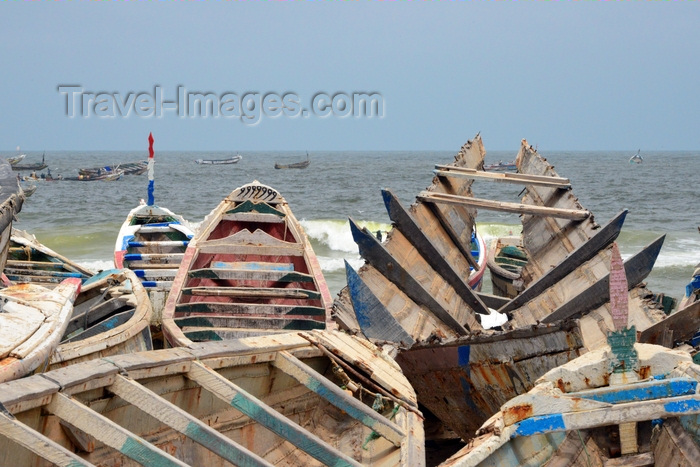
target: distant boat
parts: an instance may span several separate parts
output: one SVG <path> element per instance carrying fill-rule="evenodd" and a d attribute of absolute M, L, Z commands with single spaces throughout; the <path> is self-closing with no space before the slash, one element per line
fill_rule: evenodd
<path fill-rule="evenodd" d="M 147 161 L 138 161 L 134 162 L 130 162 L 118 164 L 108 165 L 100 167 L 86 168 L 79 169 L 79 175 L 87 175 L 92 177 L 96 175 L 100 175 L 113 172 L 120 170 L 126 175 L 127 174 L 139 175 L 144 173 L 147 169 Z"/>
<path fill-rule="evenodd" d="M 484 170 L 491 171 L 513 171 L 517 170 L 517 165 L 516 167 L 515 161 L 505 162 L 500 161 L 495 164 L 484 165 Z"/>
<path fill-rule="evenodd" d="M 111 172 L 110 172 L 99 175 L 79 175 L 76 177 L 64 177 L 60 180 L 71 181 L 115 181 L 121 179 L 124 173 L 121 169 Z"/>
<path fill-rule="evenodd" d="M 29 164 L 17 164 L 19 163 L 12 164 L 12 170 L 17 171 L 30 171 L 43 170 L 49 166 L 45 163 L 45 154 L 43 154 L 41 163 Z"/>
<path fill-rule="evenodd" d="M 198 159 L 194 161 L 198 164 L 207 165 L 215 165 L 234 164 L 239 162 L 243 157 L 239 155 L 235 155 L 230 157 L 226 159 L 210 159 L 212 160 L 204 159 Z"/>
<path fill-rule="evenodd" d="M 305 161 L 296 162 L 296 163 L 287 164 L 283 164 L 275 163 L 274 168 L 277 169 L 284 169 L 295 168 L 302 169 L 307 168 L 310 164 L 309 156 L 307 151 L 306 155 L 307 157 Z"/>
<path fill-rule="evenodd" d="M 640 150 L 638 150 L 638 152 L 633 156 L 629 159 L 629 162 L 639 164 L 643 162 L 643 159 L 641 155 L 640 154 Z"/>

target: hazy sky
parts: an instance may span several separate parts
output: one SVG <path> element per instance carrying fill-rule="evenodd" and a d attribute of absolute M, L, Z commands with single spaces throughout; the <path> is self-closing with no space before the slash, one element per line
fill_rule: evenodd
<path fill-rule="evenodd" d="M 145 148 L 148 132 L 153 131 L 159 150 L 454 150 L 480 130 L 487 150 L 517 150 L 522 137 L 544 150 L 629 150 L 700 149 L 700 5 L 696 2 L 498 1 L 440 2 L 243 2 L 10 2 L 0 4 L 0 149 L 13 150 L 18 145 L 27 150 L 89 149 L 118 150 Z M 378 93 L 383 101 L 382 117 L 340 117 L 320 102 L 325 117 L 311 112 L 312 98 L 318 94 Z M 209 93 L 229 106 L 217 117 L 179 116 L 176 109 L 156 110 L 156 85 L 164 101 L 175 101 L 180 85 L 189 93 Z M 279 102 L 269 102 L 270 114 L 249 120 L 235 117 L 241 113 L 234 100 L 248 94 L 249 116 L 263 109 L 262 97 L 271 93 L 294 100 L 284 113 Z M 85 108 L 78 104 L 73 118 L 66 116 L 68 95 L 86 103 L 90 116 L 81 116 Z M 114 117 L 97 117 L 87 94 L 102 94 L 100 112 Z M 82 94 L 59 93 L 59 85 L 76 85 Z M 107 99 L 123 100 L 126 118 Z M 341 95 L 336 109 L 342 115 Z"/>

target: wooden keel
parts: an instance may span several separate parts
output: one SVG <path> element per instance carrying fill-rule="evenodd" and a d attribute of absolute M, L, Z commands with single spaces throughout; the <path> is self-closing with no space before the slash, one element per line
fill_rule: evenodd
<path fill-rule="evenodd" d="M 181 433 L 206 448 L 220 457 L 238 466 L 262 466 L 269 467 L 273 465 L 261 458 L 254 453 L 228 438 L 175 405 L 160 397 L 145 387 L 133 380 L 120 375 L 116 375 L 115 383 L 108 387 L 109 391 L 155 418 L 167 426 Z"/>
<path fill-rule="evenodd" d="M 379 271 L 417 304 L 425 306 L 429 310 L 440 320 L 461 336 L 467 335 L 468 331 L 434 299 L 432 295 L 405 270 L 392 256 L 386 249 L 369 231 L 361 230 L 350 217 L 349 221 L 353 237 L 359 248 L 361 256 Z"/>
<path fill-rule="evenodd" d="M 532 283 L 524 290 L 507 304 L 497 310 L 501 313 L 507 313 L 518 308 L 537 296 L 572 272 L 582 264 L 596 255 L 599 251 L 607 246 L 617 238 L 620 232 L 626 217 L 628 210 L 623 210 L 611 220 L 585 243 L 580 246 L 563 259 L 559 264 Z"/>
<path fill-rule="evenodd" d="M 358 273 L 345 261 L 346 274 L 349 293 L 357 321 L 363 334 L 369 339 L 393 342 L 409 347 L 416 342 L 405 330 L 368 287 Z"/>
<path fill-rule="evenodd" d="M 214 371 L 198 362 L 193 362 L 186 376 L 219 398 L 270 430 L 277 434 L 308 454 L 326 465 L 341 466 L 353 466 L 360 467 L 361 464 L 329 445 L 312 433 L 297 425 Z"/>
<path fill-rule="evenodd" d="M 610 273 L 602 278 L 572 299 L 565 303 L 541 320 L 544 323 L 551 323 L 557 321 L 576 317 L 586 312 L 595 309 L 609 301 L 610 294 L 609 287 Z M 665 239 L 665 235 L 660 237 L 624 263 L 626 276 L 628 281 L 628 290 L 634 287 L 644 280 L 651 271 Z"/>
<path fill-rule="evenodd" d="M 394 194 L 389 190 L 381 190 L 387 212 L 391 220 L 425 259 L 432 268 L 438 273 L 454 288 L 457 293 L 475 312 L 488 315 L 489 311 L 485 305 L 474 292 L 445 259 L 425 235 L 410 214 L 401 204 Z"/>
<path fill-rule="evenodd" d="M 91 410 L 71 397 L 59 392 L 53 395 L 52 401 L 46 406 L 48 411 L 82 431 L 91 434 L 96 439 L 121 453 L 125 456 L 143 465 L 172 466 L 188 467 L 182 462 L 118 425 L 102 415 Z"/>

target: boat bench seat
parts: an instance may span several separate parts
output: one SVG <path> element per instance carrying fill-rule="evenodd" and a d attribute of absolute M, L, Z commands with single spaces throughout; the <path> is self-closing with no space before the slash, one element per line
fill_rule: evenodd
<path fill-rule="evenodd" d="M 160 263 L 155 263 L 134 261 L 130 261 L 128 267 L 131 268 L 145 270 L 153 270 L 157 269 L 162 270 L 170 270 L 175 267 L 179 267 L 180 261 L 175 261 Z"/>
<path fill-rule="evenodd" d="M 169 264 L 169 265 L 181 263 L 185 253 L 166 253 L 162 254 L 154 253 L 145 254 L 135 253 L 130 253 L 125 255 L 124 256 L 124 261 L 145 261 L 149 262 L 154 261 L 163 264 Z M 139 262 L 139 266 L 132 264 L 129 265 L 130 268 L 140 268 L 145 269 L 153 266 L 147 266 L 148 263 L 144 263 L 144 266 L 140 266 Z"/>
<path fill-rule="evenodd" d="M 155 281 L 149 280 L 151 281 L 142 280 L 141 282 L 144 288 L 148 289 L 153 288 L 166 289 L 168 290 L 172 288 L 172 281 Z"/>
<path fill-rule="evenodd" d="M 242 221 L 247 222 L 274 223 L 284 223 L 286 219 L 275 214 L 250 212 L 239 212 L 235 213 L 227 213 L 222 216 L 222 220 L 240 222 Z"/>
<path fill-rule="evenodd" d="M 190 244 L 188 240 L 181 241 L 177 240 L 171 240 L 167 241 L 130 241 L 127 243 L 128 247 L 132 248 L 147 247 L 152 246 L 173 247 L 182 246 L 186 247 Z"/>
<path fill-rule="evenodd" d="M 214 302 L 194 302 L 176 305 L 175 317 L 191 314 L 249 314 L 267 316 L 283 316 L 287 315 L 292 316 L 325 316 L 326 310 L 322 307 L 299 305 L 269 304 L 245 304 Z"/>
<path fill-rule="evenodd" d="M 168 224 L 151 224 L 149 225 L 143 225 L 138 229 L 139 233 L 167 233 L 177 231 Z"/>
<path fill-rule="evenodd" d="M 320 292 L 310 290 L 295 288 L 262 288 L 240 287 L 211 287 L 200 286 L 194 287 L 182 288 L 182 295 L 209 296 L 216 296 L 265 299 L 321 299 Z"/>
<path fill-rule="evenodd" d="M 313 283 L 314 279 L 311 275 L 290 271 L 256 270 L 213 268 L 207 268 L 189 271 L 187 275 L 191 278 L 200 278 L 229 280 L 252 281 L 265 281 L 274 282 L 293 283 L 298 282 Z"/>
<path fill-rule="evenodd" d="M 175 268 L 161 269 L 152 270 L 149 268 L 143 268 L 141 269 L 133 269 L 134 274 L 141 279 L 145 279 L 156 280 L 167 278 L 171 279 L 175 277 L 179 269 Z"/>
<path fill-rule="evenodd" d="M 249 337 L 256 337 L 274 334 L 284 334 L 297 331 L 293 330 L 277 329 L 258 329 L 236 328 L 225 328 L 189 327 L 182 329 L 185 336 L 189 339 L 195 342 L 205 342 L 227 340 Z"/>

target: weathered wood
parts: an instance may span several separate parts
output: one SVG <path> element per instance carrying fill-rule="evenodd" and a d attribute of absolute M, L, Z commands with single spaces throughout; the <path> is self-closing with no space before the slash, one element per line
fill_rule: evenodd
<path fill-rule="evenodd" d="M 489 314 L 488 309 L 475 293 L 446 260 L 424 234 L 409 212 L 405 210 L 397 198 L 390 190 L 382 190 L 383 199 L 390 218 L 395 225 L 406 237 L 434 270 L 443 277 L 448 284 L 452 286 L 458 295 L 476 312 L 482 314 Z"/>
<path fill-rule="evenodd" d="M 544 323 L 551 323 L 559 320 L 573 318 L 596 308 L 608 302 L 610 297 L 609 286 L 610 274 L 607 275 L 559 307 L 540 321 Z M 628 281 L 628 290 L 639 284 L 651 271 L 665 239 L 665 235 L 657 239 L 624 263 L 626 276 Z"/>
<path fill-rule="evenodd" d="M 441 226 L 469 264 L 475 271 L 479 271 L 480 267 L 478 263 L 474 258 L 468 245 L 465 245 L 461 240 L 460 236 L 453 227 L 439 208 L 439 206 L 433 203 L 427 203 L 428 207 L 438 221 Z"/>
<path fill-rule="evenodd" d="M 117 375 L 115 382 L 108 387 L 109 391 L 148 414 L 157 419 L 167 426 L 179 432 L 203 446 L 220 457 L 238 466 L 271 466 L 271 464 L 254 453 L 223 435 L 175 405 L 167 401 L 140 384 L 121 375 Z"/>
<path fill-rule="evenodd" d="M 46 407 L 49 412 L 66 421 L 77 428 L 90 434 L 103 443 L 115 449 L 127 457 L 143 465 L 174 466 L 188 467 L 187 465 L 165 452 L 152 445 L 142 438 L 128 431 L 97 412 L 95 412 L 63 393 L 57 393 Z"/>
<path fill-rule="evenodd" d="M 285 219 L 275 214 L 264 213 L 244 212 L 237 213 L 228 213 L 223 215 L 222 220 L 241 222 L 239 221 L 248 222 L 271 223 L 284 223 Z"/>
<path fill-rule="evenodd" d="M 585 262 L 589 260 L 618 237 L 627 214 L 628 210 L 623 210 L 612 219 L 592 237 L 573 251 L 558 264 L 530 285 L 507 304 L 497 310 L 502 313 L 507 313 L 525 304 L 568 275 Z"/>
<path fill-rule="evenodd" d="M 590 217 L 590 211 L 554 208 L 516 203 L 496 201 L 476 198 L 440 193 L 432 193 L 427 191 L 423 191 L 418 195 L 418 199 L 438 204 L 444 204 L 461 205 L 496 211 L 541 216 L 554 217 L 575 220 L 582 220 Z"/>
<path fill-rule="evenodd" d="M 361 230 L 353 220 L 349 219 L 352 235 L 359 248 L 361 256 L 372 265 L 416 303 L 429 309 L 435 316 L 459 335 L 469 334 L 463 325 L 456 321 L 452 315 L 440 305 L 430 293 L 408 273 L 404 269 L 372 234 L 366 230 Z"/>
<path fill-rule="evenodd" d="M 511 301 L 507 298 L 498 296 L 481 292 L 476 292 L 481 301 L 489 308 L 497 310 L 505 305 Z"/>
<path fill-rule="evenodd" d="M 400 324 L 372 292 L 353 268 L 345 261 L 346 274 L 349 292 L 356 318 L 362 332 L 367 338 L 376 340 L 394 342 L 409 347 L 416 343 L 411 335 L 406 332 Z"/>
<path fill-rule="evenodd" d="M 648 452 L 639 454 L 624 456 L 618 458 L 606 459 L 603 464 L 603 467 L 648 467 L 656 465 L 654 455 L 652 452 Z M 669 465 L 668 463 L 663 465 Z"/>
<path fill-rule="evenodd" d="M 292 355 L 284 351 L 278 353 L 273 365 L 325 399 L 332 404 L 388 440 L 398 448 L 402 441 L 406 434 L 395 424 L 349 395 L 335 385 L 331 384 L 327 379 Z"/>
<path fill-rule="evenodd" d="M 339 466 L 343 465 L 359 467 L 361 464 L 329 445 L 312 433 L 295 424 L 242 389 L 232 382 L 198 362 L 194 362 L 186 376 L 222 400 L 291 443 L 311 456 L 327 465 Z"/>
<path fill-rule="evenodd" d="M 68 335 L 82 328 L 86 329 L 120 309 L 127 306 L 125 299 L 120 296 L 120 297 L 111 298 L 91 308 L 85 312 L 71 318 L 66 330 L 64 334 Z"/>
<path fill-rule="evenodd" d="M 690 339 L 700 328 L 700 301 L 697 301 L 687 307 L 672 314 L 663 320 L 642 331 L 639 338 L 639 342 L 662 345 L 669 347 L 673 347 L 673 341 L 680 342 Z M 670 332 L 672 336 L 672 341 L 667 343 L 665 337 Z"/>
<path fill-rule="evenodd" d="M 205 316 L 211 314 L 228 314 L 275 315 L 283 316 L 290 315 L 324 316 L 326 312 L 325 308 L 320 307 L 301 305 L 263 304 L 247 304 L 215 302 L 194 302 L 176 305 L 175 316 L 200 315 Z"/>
<path fill-rule="evenodd" d="M 434 173 L 439 176 L 448 177 L 456 177 L 472 179 L 482 179 L 488 181 L 548 187 L 567 189 L 571 187 L 570 180 L 565 178 L 543 176 L 515 173 L 503 173 L 480 171 L 474 169 L 450 166 L 442 165 L 435 165 Z"/>
<path fill-rule="evenodd" d="M 20 422 L 3 410 L 0 410 L 0 433 L 12 441 L 22 446 L 51 463 L 61 467 L 93 466 L 92 464 L 82 459 L 74 453 L 69 451 L 54 441 Z"/>
<path fill-rule="evenodd" d="M 188 275 L 192 278 L 202 278 L 228 280 L 249 280 L 292 283 L 295 282 L 313 282 L 313 276 L 304 273 L 285 271 L 263 270 L 229 269 L 231 268 L 203 268 L 205 269 L 189 270 Z"/>
<path fill-rule="evenodd" d="M 261 288 L 239 287 L 203 287 L 187 287 L 182 289 L 182 295 L 207 296 L 244 297 L 264 298 L 315 299 L 320 299 L 320 293 L 315 291 L 296 288 Z"/>

